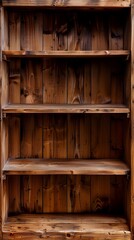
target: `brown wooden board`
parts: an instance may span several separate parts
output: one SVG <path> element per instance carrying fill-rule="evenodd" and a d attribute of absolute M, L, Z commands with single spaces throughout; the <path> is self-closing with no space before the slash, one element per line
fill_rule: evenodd
<path fill-rule="evenodd" d="M 44 2 L 44 0 L 39 0 L 38 2 L 35 0 L 27 0 L 29 1 L 23 0 L 16 0 L 14 3 L 14 0 L 2 0 L 2 5 L 5 6 L 21 6 L 21 7 L 25 6 L 29 7 L 27 6 L 33 7 L 31 6 L 38 7 L 36 6 L 45 7 L 86 7 L 84 8 L 89 7 L 129 7 L 130 5 L 130 0 L 124 0 L 126 1 L 121 0 L 117 1 L 111 0 L 103 0 L 97 1 L 99 0 L 91 1 L 93 0 L 86 1 L 88 0 L 83 0 L 83 2 L 82 2 L 79 0 L 75 1 L 75 0 L 66 1 L 68 0 L 63 1 L 61 0 L 56 1 L 58 0 L 52 1 L 53 0 L 48 0 Z"/>

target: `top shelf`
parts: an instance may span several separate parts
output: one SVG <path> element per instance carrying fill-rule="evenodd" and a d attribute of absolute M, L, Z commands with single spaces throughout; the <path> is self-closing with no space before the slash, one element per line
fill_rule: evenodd
<path fill-rule="evenodd" d="M 90 58 L 95 57 L 106 57 L 123 56 L 128 56 L 130 55 L 130 51 L 128 50 L 104 50 L 96 51 L 98 50 L 88 51 L 26 51 L 22 50 L 18 51 L 12 50 L 4 50 L 6 51 L 2 51 L 3 57 L 4 58 L 25 58 L 23 57 L 28 58 L 38 57 L 41 58 L 52 58 L 59 57 L 57 58 L 63 57 L 67 58 L 71 57 L 80 57 L 78 58 L 86 57 Z"/>
<path fill-rule="evenodd" d="M 2 3 L 3 6 L 10 7 L 37 7 L 58 8 L 90 8 L 88 7 L 96 8 L 94 7 L 101 8 L 119 8 L 130 7 L 130 0 L 87 0 L 89 1 L 85 0 L 63 0 L 37 0 L 3 0 Z"/>

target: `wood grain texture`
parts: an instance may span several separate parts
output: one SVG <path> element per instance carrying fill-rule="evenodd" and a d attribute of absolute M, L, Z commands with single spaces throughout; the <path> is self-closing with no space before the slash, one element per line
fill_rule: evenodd
<path fill-rule="evenodd" d="M 19 159 L 9 159 L 6 163 L 3 169 L 3 173 L 9 175 L 31 175 L 52 174 L 56 175 L 61 174 L 71 174 L 78 175 L 76 174 L 87 175 L 124 175 L 128 174 L 130 170 L 127 166 L 126 164 L 121 161 L 113 159 L 109 160 L 110 159 L 103 159 L 105 160 L 100 159 L 96 160 L 88 159 L 90 160 L 80 159 L 79 160 L 73 159 L 75 160 L 69 159 L 67 160 L 63 159 L 59 160 L 58 158 L 57 160 L 51 159 L 48 160 L 44 159 L 21 159 L 17 158 Z"/>
<path fill-rule="evenodd" d="M 134 44 L 133 46 L 134 42 L 134 5 L 132 7 L 131 10 L 131 50 L 132 54 L 131 61 L 131 168 L 133 172 L 134 166 L 134 140 L 133 142 L 134 136 Z M 131 215 L 130 219 L 131 219 L 130 225 L 132 233 L 133 235 L 134 233 L 134 183 L 133 178 L 134 176 L 132 176 L 131 185 L 131 199 L 132 199 L 130 204 L 131 206 Z M 133 5 L 134 4 L 134 0 L 133 2 L 132 0 Z"/>
<path fill-rule="evenodd" d="M 14 238 L 15 240 L 20 237 L 23 239 L 28 239 L 28 236 L 36 240 L 40 238 L 40 235 L 44 239 L 64 239 L 69 238 L 86 240 L 89 239 L 97 240 L 98 238 L 102 240 L 105 238 L 117 240 L 125 239 L 129 240 L 131 239 L 130 232 L 125 220 L 121 218 L 104 216 L 98 216 L 76 215 L 67 215 L 56 215 L 56 219 L 54 215 L 41 215 L 43 216 L 37 215 L 24 215 L 24 217 L 20 215 L 16 218 L 12 217 L 8 218 L 7 223 L 4 224 L 3 229 L 3 240 L 7 239 L 11 240 Z M 38 218 L 38 223 L 36 222 Z M 23 232 L 25 228 L 25 233 Z M 33 228 L 34 225 L 34 230 Z M 110 234 L 110 238 L 109 237 Z"/>
<path fill-rule="evenodd" d="M 32 104 L 11 104 L 3 106 L 2 105 L 2 109 L 3 113 L 85 113 L 83 114 L 88 113 L 128 113 L 131 111 L 124 105 L 117 105 L 119 104 L 113 105 L 109 104 L 95 105 L 90 105 L 82 104 L 84 105 L 60 104 L 52 104 L 54 105 L 47 104 L 43 105 L 39 104 L 38 105 L 36 104 L 32 105 Z"/>
<path fill-rule="evenodd" d="M 3 57 L 8 58 L 10 57 L 15 58 L 24 58 L 28 57 L 37 58 L 37 57 L 44 58 L 52 58 L 52 57 L 56 58 L 65 57 L 69 58 L 70 56 L 73 57 L 80 57 L 78 58 L 87 57 L 105 57 L 120 56 L 128 56 L 130 55 L 130 51 L 128 50 L 101 50 L 81 51 L 45 51 L 23 51 L 25 50 L 20 51 L 4 50 L 2 51 Z"/>
<path fill-rule="evenodd" d="M 45 7 L 83 7 L 87 8 L 88 7 L 114 7 L 130 7 L 130 0 L 124 0 L 126 1 L 121 0 L 117 1 L 113 0 L 99 0 L 101 1 L 95 0 L 96 1 L 90 0 L 84 0 L 81 2 L 80 0 L 74 1 L 76 0 L 68 0 L 70 1 L 64 0 L 65 1 L 61 0 L 56 1 L 48 0 L 44 2 L 44 0 L 39 0 L 38 2 L 35 0 L 27 0 L 29 1 L 23 0 L 16 0 L 14 3 L 14 0 L 2 0 L 2 5 L 5 6 L 21 6 L 19 7 L 25 6 L 30 7 L 34 6 Z"/>

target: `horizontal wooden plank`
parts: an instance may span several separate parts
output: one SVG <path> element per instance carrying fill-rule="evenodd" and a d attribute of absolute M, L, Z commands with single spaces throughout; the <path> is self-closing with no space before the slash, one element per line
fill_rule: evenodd
<path fill-rule="evenodd" d="M 125 219 L 116 217 L 104 216 L 94 216 L 73 214 L 73 215 L 67 214 L 61 215 L 53 215 L 21 215 L 14 217 L 9 217 L 3 227 L 3 239 L 9 239 L 7 240 L 16 239 L 28 239 L 28 236 L 34 237 L 31 239 L 75 239 L 91 239 L 95 240 L 102 239 L 100 240 L 107 239 L 114 239 L 119 240 L 124 239 L 131 240 L 131 235 Z"/>
<path fill-rule="evenodd" d="M 98 105 L 94 105 L 82 104 L 84 105 L 78 104 L 44 104 L 46 105 L 40 104 L 17 104 L 8 104 L 10 105 L 3 106 L 2 109 L 3 113 L 129 113 L 130 111 L 131 110 L 124 105 L 117 105 L 106 104 Z"/>
<path fill-rule="evenodd" d="M 2 51 L 3 57 L 5 59 L 10 57 L 25 58 L 36 58 L 34 57 L 43 58 L 60 58 L 65 57 L 63 58 L 76 57 L 81 57 L 79 58 L 85 57 L 91 58 L 89 57 L 104 57 L 121 56 L 128 56 L 130 55 L 130 51 L 128 50 L 103 50 L 97 51 L 99 50 L 83 51 L 28 51 L 20 50 L 22 51 L 4 50 L 6 51 Z"/>
<path fill-rule="evenodd" d="M 3 0 L 2 2 L 3 6 L 11 6 L 20 7 L 24 6 L 35 7 L 64 7 L 68 8 L 77 7 L 81 7 L 85 8 L 92 7 L 112 7 L 110 8 L 118 7 L 122 8 L 123 7 L 129 7 L 130 5 L 130 0 L 93 0 L 68 0 L 70 1 L 66 0 L 37 0 Z"/>
<path fill-rule="evenodd" d="M 113 160 L 106 159 L 102 160 L 102 159 L 95 160 L 75 159 L 77 160 L 65 159 L 57 159 L 53 160 L 53 159 L 48 160 L 42 159 L 9 159 L 6 163 L 3 169 L 3 173 L 7 175 L 26 175 L 24 174 L 31 175 L 40 175 L 47 174 L 45 175 L 52 174 L 70 174 L 79 175 L 77 174 L 86 175 L 127 175 L 130 170 L 127 165 L 123 162 L 118 160 L 113 159 Z"/>

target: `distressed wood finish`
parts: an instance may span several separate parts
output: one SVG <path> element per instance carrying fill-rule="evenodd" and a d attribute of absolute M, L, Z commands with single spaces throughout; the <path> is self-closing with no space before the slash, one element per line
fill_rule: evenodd
<path fill-rule="evenodd" d="M 134 5 L 134 1 L 132 0 L 131 15 L 131 54 L 132 52 L 131 61 L 131 168 L 133 172 L 134 166 L 134 45 L 133 47 L 134 41 Z M 130 225 L 132 233 L 133 238 L 134 236 L 134 199 L 134 187 L 133 176 L 132 174 L 131 189 L 131 199 L 132 197 L 131 206 L 131 215 L 130 219 L 131 219 Z"/>
<path fill-rule="evenodd" d="M 11 58 L 24 58 L 28 57 L 37 58 L 37 57 L 44 58 L 61 58 L 65 57 L 69 58 L 72 57 L 76 58 L 77 57 L 81 58 L 92 57 L 105 57 L 122 56 L 128 56 L 130 55 L 130 51 L 126 50 L 111 50 L 97 51 L 99 50 L 91 51 L 55 51 L 16 51 L 8 50 L 4 50 L 2 51 L 3 57 Z"/>
<path fill-rule="evenodd" d="M 73 7 L 78 8 L 85 7 L 83 8 L 92 7 L 107 7 L 105 8 L 112 7 L 110 8 L 119 7 L 129 7 L 130 5 L 130 0 L 124 0 L 126 1 L 120 0 L 119 1 L 113 0 L 99 0 L 101 1 L 95 0 L 96 1 L 90 0 L 84 0 L 81 2 L 80 0 L 74 1 L 76 0 L 68 0 L 70 1 L 64 0 L 54 0 L 56 1 L 49 0 L 45 1 L 43 0 L 39 0 L 38 2 L 35 0 L 27 0 L 29 1 L 23 0 L 16 0 L 14 3 L 14 0 L 2 0 L 2 5 L 5 6 L 16 6 L 21 7 L 25 6 L 34 7 L 54 7 Z"/>
<path fill-rule="evenodd" d="M 70 160 L 65 161 L 65 159 L 57 160 L 49 159 L 49 161 L 44 159 L 27 159 L 29 160 L 23 159 L 19 159 L 15 160 L 12 159 L 7 161 L 3 169 L 3 173 L 7 175 L 18 175 L 22 174 L 29 175 L 33 175 L 38 174 L 36 175 L 47 174 L 45 175 L 52 174 L 56 175 L 59 174 L 71 174 L 78 175 L 76 174 L 91 175 L 125 175 L 129 173 L 129 169 L 126 165 L 126 164 L 121 161 L 117 160 L 109 160 L 107 159 L 102 161 L 101 159 L 99 160 L 87 160 L 83 159 L 75 160 L 68 159 Z"/>
<path fill-rule="evenodd" d="M 124 239 L 131 240 L 130 232 L 127 225 L 125 220 L 123 218 L 103 216 L 98 216 L 76 215 L 61 215 L 57 216 L 53 215 L 47 216 L 49 215 L 44 215 L 40 217 L 39 215 L 24 215 L 20 215 L 15 218 L 10 217 L 7 221 L 3 228 L 3 239 L 18 239 L 19 235 L 23 239 L 27 239 L 30 234 L 33 239 L 39 239 L 40 237 L 44 239 L 65 239 L 69 238 L 78 239 L 90 239 L 90 238 L 94 240 L 107 238 L 112 239 L 119 240 Z M 32 228 L 33 224 L 36 224 L 34 229 Z M 38 223 L 36 222 L 38 218 Z M 23 232 L 25 228 L 25 233 Z M 29 233 L 32 231 L 32 234 Z M 110 238 L 109 237 L 110 234 Z"/>
<path fill-rule="evenodd" d="M 127 0 L 60 0 L 56 1 L 46 0 L 3 0 L 1 14 L 1 44 L 2 84 L 1 110 L 2 124 L 1 139 L 2 143 L 1 176 L 1 205 L 2 227 L 2 240 L 27 240 L 31 238 L 35 240 L 39 239 L 62 240 L 70 239 L 79 240 L 105 240 L 132 240 L 134 223 L 133 210 L 133 1 Z"/>
<path fill-rule="evenodd" d="M 4 113 L 45 113 L 86 113 L 130 113 L 130 109 L 123 105 L 110 105 L 112 104 L 106 105 L 105 104 L 99 105 L 87 105 L 85 104 L 81 105 L 77 105 L 67 104 L 69 105 L 61 104 L 56 104 L 52 105 L 48 104 L 43 105 L 39 104 L 38 105 L 34 104 L 35 105 L 23 104 L 18 104 L 20 105 L 14 104 L 10 104 L 12 105 L 6 105 L 2 107 L 3 114 Z"/>

